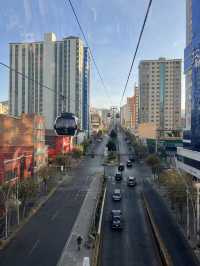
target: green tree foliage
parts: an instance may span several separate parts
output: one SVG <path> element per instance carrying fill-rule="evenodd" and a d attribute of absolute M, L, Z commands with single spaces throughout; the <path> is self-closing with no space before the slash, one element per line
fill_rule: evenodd
<path fill-rule="evenodd" d="M 34 199 L 37 195 L 38 189 L 38 185 L 33 179 L 29 178 L 21 181 L 20 181 L 18 186 L 19 200 L 21 201 L 23 209 L 23 218 L 25 215 L 26 203 L 29 201 Z"/>
<path fill-rule="evenodd" d="M 83 151 L 80 149 L 74 149 L 72 153 L 72 157 L 75 159 L 77 159 L 81 158 L 82 154 L 83 156 Z"/>
<path fill-rule="evenodd" d="M 109 140 L 106 146 L 107 146 L 109 152 L 110 151 L 116 151 L 116 145 L 114 141 L 113 140 Z"/>
<path fill-rule="evenodd" d="M 70 153 L 66 154 L 59 154 L 57 155 L 55 160 L 56 164 L 56 165 L 60 166 L 64 166 L 65 169 L 69 169 L 68 168 L 70 169 L 71 167 L 72 153 L 68 154 Z"/>
<path fill-rule="evenodd" d="M 99 138 L 102 137 L 103 133 L 102 129 L 101 131 L 100 129 L 97 134 L 98 139 Z"/>
<path fill-rule="evenodd" d="M 190 193 L 195 195 L 195 194 L 192 184 L 190 187 L 190 185 L 187 181 L 187 176 L 183 176 L 179 174 L 176 170 L 169 170 L 162 172 L 162 173 L 159 180 L 161 185 L 165 186 L 167 191 L 168 196 L 170 200 L 172 209 L 177 209 L 179 213 L 179 222 L 182 223 L 183 221 L 183 210 L 186 205 L 187 196 L 186 189 L 186 182 L 190 189 Z"/>
<path fill-rule="evenodd" d="M 90 141 L 87 139 L 85 139 L 82 144 L 83 151 L 83 155 L 85 155 L 88 148 L 90 144 Z"/>
<path fill-rule="evenodd" d="M 151 154 L 146 158 L 146 162 L 149 167 L 151 167 L 152 171 L 152 172 L 154 175 L 155 177 L 156 171 L 157 173 L 160 167 L 160 161 L 159 157 L 155 154 Z"/>
<path fill-rule="evenodd" d="M 112 129 L 110 135 L 111 138 L 113 139 L 117 138 L 117 134 L 115 130 Z"/>

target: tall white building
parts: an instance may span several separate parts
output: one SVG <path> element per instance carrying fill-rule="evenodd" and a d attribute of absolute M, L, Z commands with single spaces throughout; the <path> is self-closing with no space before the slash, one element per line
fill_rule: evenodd
<path fill-rule="evenodd" d="M 53 126 L 55 118 L 63 111 L 75 113 L 79 118 L 81 129 L 82 127 L 82 120 L 83 70 L 83 42 L 77 37 L 72 36 L 65 38 L 61 41 L 56 41 L 56 37 L 54 33 L 44 33 L 44 41 L 29 43 L 10 43 L 10 65 L 13 70 L 10 71 L 9 110 L 11 115 L 18 116 L 23 112 L 28 113 L 38 113 L 44 116 L 46 121 L 46 128 L 51 129 Z M 16 73 L 21 72 L 30 78 L 28 79 Z"/>
<path fill-rule="evenodd" d="M 157 60 L 145 60 L 140 62 L 139 67 L 139 123 L 145 123 L 147 122 L 156 124 L 157 128 L 162 129 L 172 129 L 176 130 L 181 128 L 181 63 L 181 59 L 168 60 L 164 58 L 160 58 Z"/>

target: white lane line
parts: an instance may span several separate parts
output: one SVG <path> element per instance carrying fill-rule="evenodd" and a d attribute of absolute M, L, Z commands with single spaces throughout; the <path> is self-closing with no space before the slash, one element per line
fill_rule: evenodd
<path fill-rule="evenodd" d="M 57 211 L 52 215 L 51 220 L 54 221 L 57 216 L 59 212 L 60 211 Z"/>
<path fill-rule="evenodd" d="M 40 241 L 41 240 L 37 240 L 34 244 L 28 255 L 30 256 L 36 248 L 38 245 Z"/>

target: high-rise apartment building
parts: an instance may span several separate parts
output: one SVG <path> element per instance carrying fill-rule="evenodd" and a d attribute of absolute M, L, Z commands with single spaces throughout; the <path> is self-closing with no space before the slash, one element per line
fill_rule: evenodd
<path fill-rule="evenodd" d="M 85 130 L 89 130 L 90 126 L 90 112 L 89 114 L 90 106 L 90 71 L 91 59 L 89 49 L 90 48 L 86 47 L 84 49 L 84 58 L 83 77 L 83 105 L 82 103 L 83 109 L 83 129 Z"/>
<path fill-rule="evenodd" d="M 10 71 L 10 88 L 9 92 L 10 114 L 18 117 L 22 112 L 29 113 L 36 113 L 44 115 L 47 129 L 52 129 L 55 118 L 63 111 L 75 113 L 78 117 L 80 122 L 80 126 L 82 127 L 82 114 L 83 82 L 83 42 L 77 37 L 72 36 L 65 38 L 61 41 L 56 41 L 56 37 L 54 33 L 45 33 L 44 37 L 44 41 L 29 43 L 10 43 L 10 65 L 13 70 Z M 16 72 L 20 72 L 29 77 L 28 79 Z"/>
<path fill-rule="evenodd" d="M 126 116 L 126 126 L 127 128 L 131 128 L 133 127 L 133 123 L 134 107 L 134 100 L 135 100 L 134 96 L 130 97 L 127 97 L 127 101 Z"/>
<path fill-rule="evenodd" d="M 134 91 L 135 99 L 135 116 L 134 127 L 137 128 L 139 123 L 139 90 L 137 86 L 135 86 L 135 93 Z"/>
<path fill-rule="evenodd" d="M 186 102 L 185 106 L 186 120 L 186 129 L 183 135 L 183 147 L 177 148 L 178 160 L 178 167 L 185 171 L 194 177 L 200 180 L 200 29 L 199 25 L 200 11 L 200 0 L 186 0 L 186 46 L 184 54 L 184 65 L 186 93 Z"/>
<path fill-rule="evenodd" d="M 140 62 L 139 67 L 139 122 L 142 123 L 147 123 L 147 122 L 156 124 L 157 128 L 162 129 L 171 129 L 175 130 L 181 128 L 181 59 L 168 60 L 164 58 L 160 58 L 157 60 L 144 60 Z"/>

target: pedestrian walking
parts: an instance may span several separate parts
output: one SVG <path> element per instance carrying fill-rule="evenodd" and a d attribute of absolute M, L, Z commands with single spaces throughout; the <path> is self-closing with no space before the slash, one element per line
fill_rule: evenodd
<path fill-rule="evenodd" d="M 82 242 L 83 240 L 83 238 L 79 235 L 77 238 L 77 243 L 78 251 L 80 251 Z"/>

